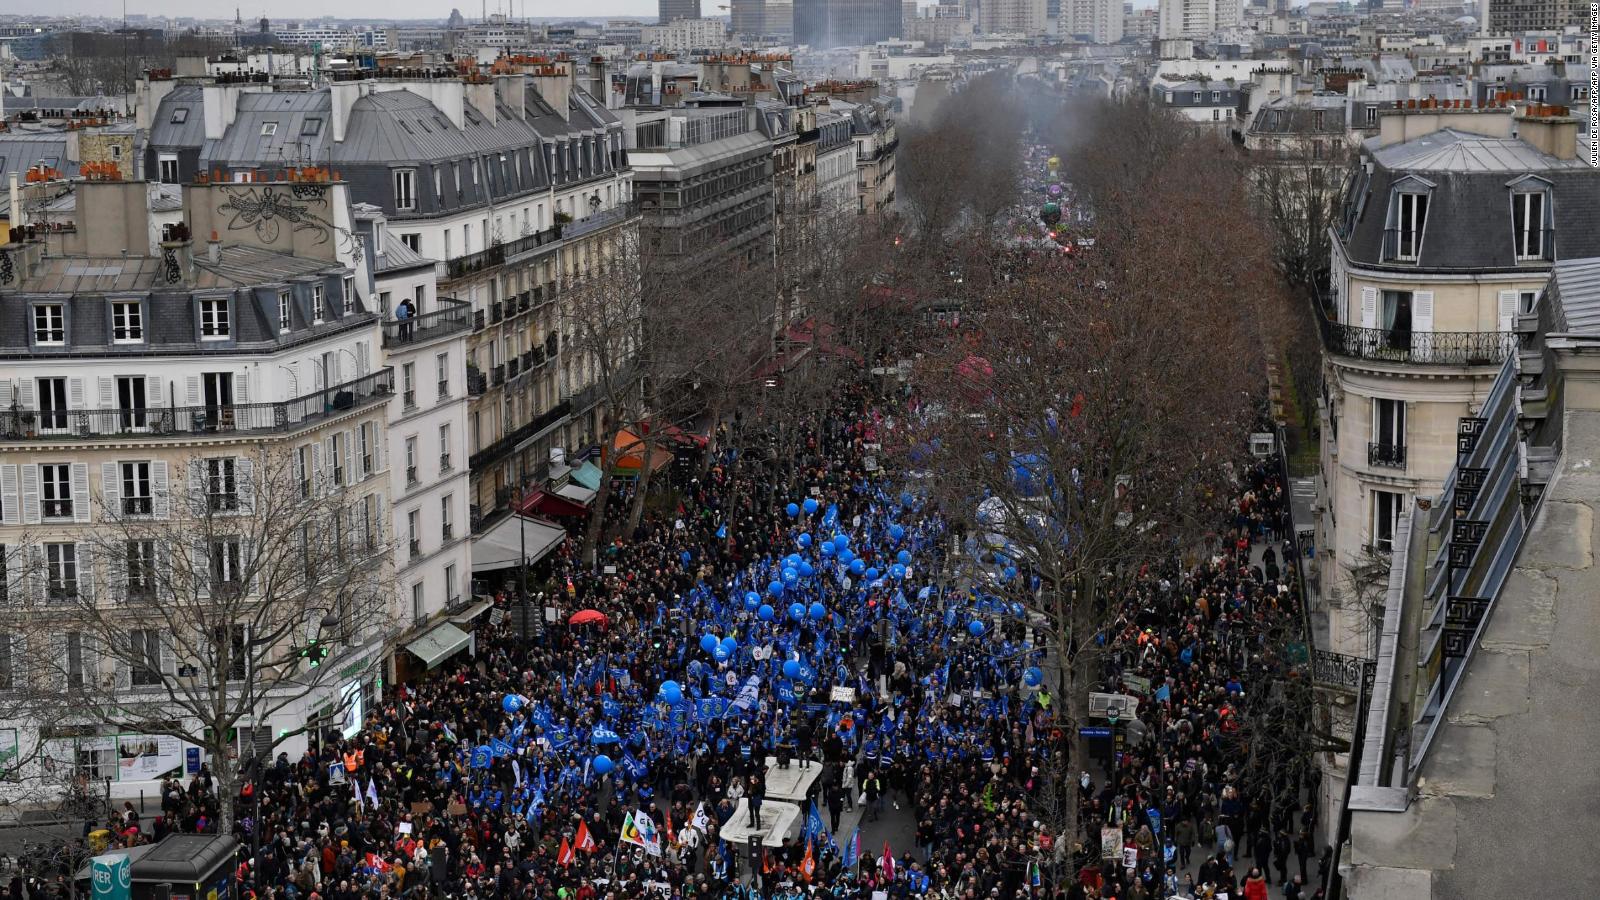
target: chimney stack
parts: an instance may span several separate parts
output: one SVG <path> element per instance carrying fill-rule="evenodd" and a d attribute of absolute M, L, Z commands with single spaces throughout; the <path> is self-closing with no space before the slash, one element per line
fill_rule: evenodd
<path fill-rule="evenodd" d="M 1530 107 L 1525 113 L 1514 117 L 1520 139 L 1547 154 L 1561 160 L 1571 160 L 1577 158 L 1577 140 L 1580 124 L 1578 119 L 1566 114 L 1566 109 L 1561 107 Z"/>

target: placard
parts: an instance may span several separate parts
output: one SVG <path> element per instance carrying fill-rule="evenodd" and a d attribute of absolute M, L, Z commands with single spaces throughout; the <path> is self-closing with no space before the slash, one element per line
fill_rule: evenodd
<path fill-rule="evenodd" d="M 499 626 L 504 622 L 506 615 L 504 610 L 499 608 L 495 608 L 490 611 L 490 621 L 493 626 Z"/>
<path fill-rule="evenodd" d="M 430 814 L 434 809 L 434 804 L 430 801 L 417 801 L 410 804 L 410 810 L 413 815 L 421 816 Z"/>
<path fill-rule="evenodd" d="M 1101 832 L 1101 858 L 1106 859 L 1116 859 L 1122 856 L 1122 834 L 1120 829 L 1113 827 L 1102 827 Z"/>
<path fill-rule="evenodd" d="M 856 693 L 854 688 L 842 686 L 835 686 L 831 689 L 830 696 L 830 702 L 854 703 L 856 698 Z"/>
<path fill-rule="evenodd" d="M 544 619 L 547 624 L 555 624 L 559 622 L 559 612 L 556 607 L 549 606 L 544 607 Z"/>
<path fill-rule="evenodd" d="M 398 833 L 405 835 L 409 835 L 413 833 L 413 823 L 409 822 L 398 823 Z"/>
<path fill-rule="evenodd" d="M 335 762 L 328 765 L 328 775 L 330 785 L 343 785 L 348 783 L 346 771 L 342 763 Z"/>
<path fill-rule="evenodd" d="M 1123 867 L 1132 870 L 1138 868 L 1138 848 L 1135 846 L 1125 846 L 1122 850 Z"/>
<path fill-rule="evenodd" d="M 449 805 L 447 809 L 447 814 L 451 816 L 461 816 L 467 814 L 467 807 L 465 803 L 459 800 L 453 800 Z"/>
<path fill-rule="evenodd" d="M 119 781 L 153 780 L 184 764 L 184 743 L 176 737 L 165 735 L 124 734 L 118 736 Z"/>

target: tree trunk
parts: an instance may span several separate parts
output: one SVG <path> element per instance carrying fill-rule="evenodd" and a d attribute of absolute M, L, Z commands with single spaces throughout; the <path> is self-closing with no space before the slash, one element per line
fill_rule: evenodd
<path fill-rule="evenodd" d="M 630 534 L 639 526 L 645 509 L 647 496 L 653 476 L 653 467 L 652 463 L 653 449 L 649 440 L 644 439 L 641 446 L 642 460 L 641 469 L 636 486 L 636 492 L 632 500 L 627 525 Z"/>
<path fill-rule="evenodd" d="M 700 477 L 703 482 L 708 477 L 713 458 L 720 448 L 717 437 L 721 420 L 724 400 L 722 391 L 716 390 L 709 410 L 710 416 L 706 446 L 702 458 L 700 466 Z"/>
<path fill-rule="evenodd" d="M 230 756 L 228 746 L 209 748 L 212 761 L 211 767 L 216 787 L 218 808 L 217 834 L 224 835 L 232 834 L 236 816 L 235 802 L 239 791 L 239 760 Z M 259 827 L 259 823 L 252 823 L 252 827 Z"/>
<path fill-rule="evenodd" d="M 593 568 L 596 564 L 597 550 L 605 518 L 605 513 L 611 492 L 612 474 L 610 461 L 606 459 L 605 454 L 613 451 L 617 432 L 613 431 L 603 445 L 600 484 L 586 525 L 584 541 L 581 557 L 589 567 Z"/>

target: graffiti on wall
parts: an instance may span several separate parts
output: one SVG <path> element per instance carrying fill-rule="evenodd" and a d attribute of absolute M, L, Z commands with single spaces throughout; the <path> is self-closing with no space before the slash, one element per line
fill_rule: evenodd
<path fill-rule="evenodd" d="M 256 238 L 267 244 L 276 243 L 285 225 L 294 232 L 307 232 L 317 245 L 328 242 L 333 225 L 325 219 L 311 212 L 309 203 L 294 201 L 289 193 L 272 186 L 259 187 L 229 188 L 224 190 L 225 200 L 218 208 L 218 212 L 229 218 L 227 226 L 230 231 L 253 230 Z"/>

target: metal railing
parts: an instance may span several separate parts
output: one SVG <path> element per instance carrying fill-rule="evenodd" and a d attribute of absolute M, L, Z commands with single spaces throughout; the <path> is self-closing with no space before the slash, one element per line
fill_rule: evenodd
<path fill-rule="evenodd" d="M 525 439 L 558 422 L 570 414 L 572 406 L 564 400 L 555 406 L 471 455 L 468 466 L 470 471 L 476 471 L 481 467 L 492 463 L 512 450 Z"/>
<path fill-rule="evenodd" d="M 53 440 L 137 435 L 147 437 L 209 435 L 290 431 L 342 414 L 393 394 L 393 369 L 385 368 L 365 377 L 290 400 L 268 403 L 222 404 L 195 406 L 64 411 L 0 410 L 0 440 Z"/>
<path fill-rule="evenodd" d="M 1467 366 L 1498 365 L 1518 349 L 1518 338 L 1515 332 L 1422 332 L 1400 329 L 1368 328 L 1346 325 L 1321 317 L 1320 322 L 1325 347 L 1331 354 L 1371 361 Z"/>
<path fill-rule="evenodd" d="M 405 320 L 388 319 L 383 322 L 383 346 L 388 347 L 426 341 L 471 329 L 473 325 L 473 317 L 470 304 L 453 298 L 439 297 L 440 309 Z"/>
<path fill-rule="evenodd" d="M 1373 442 L 1368 443 L 1368 466 L 1405 469 L 1406 465 L 1406 445 L 1400 444 Z"/>

